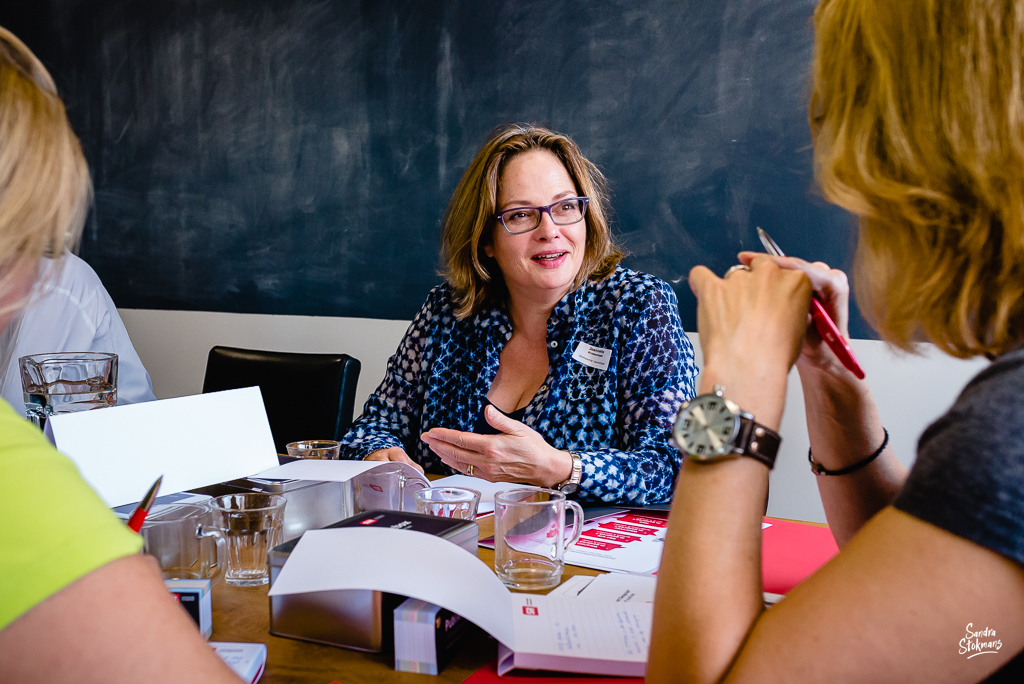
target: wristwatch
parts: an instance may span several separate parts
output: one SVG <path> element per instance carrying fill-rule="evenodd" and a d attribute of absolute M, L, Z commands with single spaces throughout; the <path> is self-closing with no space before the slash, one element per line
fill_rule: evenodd
<path fill-rule="evenodd" d="M 712 393 L 698 396 L 680 407 L 673 429 L 673 437 L 678 449 L 693 461 L 704 463 L 742 456 L 751 457 L 767 465 L 769 469 L 773 467 L 781 440 L 777 433 L 766 427 L 755 422 L 753 415 L 740 409 L 735 403 L 725 398 L 723 385 L 714 385 Z"/>
<path fill-rule="evenodd" d="M 578 490 L 582 477 L 582 459 L 575 451 L 568 451 L 572 459 L 572 470 L 569 478 L 555 486 L 556 489 L 567 495 L 573 494 Z"/>

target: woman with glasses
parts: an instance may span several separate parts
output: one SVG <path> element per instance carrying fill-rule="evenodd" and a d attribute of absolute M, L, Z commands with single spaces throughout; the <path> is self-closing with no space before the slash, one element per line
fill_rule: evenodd
<path fill-rule="evenodd" d="M 662 280 L 618 266 L 622 255 L 611 239 L 606 216 L 607 190 L 602 174 L 567 137 L 539 127 L 508 125 L 498 128 L 475 157 L 457 187 L 444 217 L 442 240 L 445 282 L 430 293 L 388 366 L 388 373 L 343 441 L 345 457 L 415 463 L 437 473 L 459 472 L 493 481 L 521 482 L 560 489 L 586 500 L 643 504 L 668 501 L 680 459 L 669 442 L 669 432 L 678 404 L 692 396 L 695 368 L 692 348 L 681 326 L 675 294 Z"/>
<path fill-rule="evenodd" d="M 0 480 L 7 485 L 0 501 L 0 679 L 4 683 L 94 682 L 108 684 L 135 682 L 241 682 L 204 642 L 194 623 L 169 594 L 154 558 L 140 554 L 142 539 L 117 519 L 79 474 L 73 464 L 53 448 L 40 431 L 0 399 Z M 40 258 L 78 240 L 89 204 L 91 187 L 87 166 L 49 73 L 27 47 L 9 32 L 0 27 L 0 334 L 23 306 L 36 283 Z"/>
<path fill-rule="evenodd" d="M 702 266 L 691 271 L 705 365 L 701 383 L 711 402 L 727 397 L 766 428 L 776 429 L 782 416 L 788 371 L 795 362 L 803 388 L 811 448 L 808 456 L 840 554 L 766 611 L 761 598 L 761 521 L 771 465 L 744 451 L 706 461 L 690 450 L 681 470 L 659 574 L 647 682 L 1024 682 L 1024 163 L 1024 2 L 1009 0 L 823 0 L 815 11 L 815 54 L 810 115 L 818 179 L 827 198 L 858 216 L 857 287 L 863 309 L 886 341 L 908 351 L 924 340 L 956 357 L 986 356 L 994 361 L 967 384 L 951 408 L 923 432 L 910 473 L 896 460 L 868 386 L 840 364 L 807 321 L 813 291 L 842 327 L 847 324 L 849 287 L 844 273 L 797 259 L 742 253 L 742 268 L 721 279 Z M 712 435 L 702 427 L 676 427 L 681 448 Z"/>

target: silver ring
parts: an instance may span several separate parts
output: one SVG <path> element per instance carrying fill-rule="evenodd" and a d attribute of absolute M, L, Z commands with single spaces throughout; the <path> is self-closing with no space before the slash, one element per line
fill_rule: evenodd
<path fill-rule="evenodd" d="M 723 279 L 726 279 L 735 272 L 740 271 L 749 271 L 751 270 L 749 266 L 744 264 L 736 264 L 729 268 L 724 274 Z"/>
<path fill-rule="evenodd" d="M 469 464 L 466 470 L 466 474 L 469 476 L 473 476 L 474 465 L 473 464 Z"/>

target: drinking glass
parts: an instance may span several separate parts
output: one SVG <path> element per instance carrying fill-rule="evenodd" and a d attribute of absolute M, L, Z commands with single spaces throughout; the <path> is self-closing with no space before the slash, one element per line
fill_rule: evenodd
<path fill-rule="evenodd" d="M 208 506 L 192 504 L 155 505 L 147 516 L 140 532 L 145 542 L 144 552 L 155 557 L 160 566 L 165 579 L 213 579 L 218 559 L 225 555 L 224 537 L 210 528 L 212 514 Z"/>
<path fill-rule="evenodd" d="M 410 479 L 404 467 L 398 463 L 387 463 L 364 472 L 353 479 L 354 489 L 355 514 L 372 510 L 389 510 L 404 511 L 414 507 L 413 501 L 407 501 L 415 491 L 426 487 L 426 483 Z"/>
<path fill-rule="evenodd" d="M 340 443 L 332 440 L 302 440 L 286 444 L 287 455 L 294 458 L 310 459 L 333 460 L 338 460 L 340 453 Z"/>
<path fill-rule="evenodd" d="M 224 575 L 226 583 L 235 586 L 257 586 L 269 583 L 268 551 L 283 542 L 283 523 L 286 500 L 283 496 L 257 493 L 245 493 L 215 497 L 211 502 L 214 529 L 225 538 L 226 552 Z"/>
<path fill-rule="evenodd" d="M 428 487 L 415 492 L 414 496 L 417 513 L 426 514 L 435 516 L 468 520 L 475 520 L 481 496 L 480 492 L 472 489 L 453 487 Z"/>
<path fill-rule="evenodd" d="M 26 416 L 42 429 L 46 420 L 50 415 L 103 408 L 115 405 L 117 396 L 117 384 L 118 360 L 116 354 L 103 352 L 66 352 L 37 354 L 20 357 L 19 366 L 24 396 Z"/>
<path fill-rule="evenodd" d="M 494 497 L 495 555 L 495 571 L 500 580 L 509 588 L 528 591 L 548 589 L 558 585 L 563 574 L 565 549 L 577 541 L 582 530 L 583 512 L 578 503 L 566 500 L 565 494 L 554 490 L 522 487 L 497 492 Z M 575 514 L 569 540 L 565 540 L 565 512 L 567 505 Z"/>

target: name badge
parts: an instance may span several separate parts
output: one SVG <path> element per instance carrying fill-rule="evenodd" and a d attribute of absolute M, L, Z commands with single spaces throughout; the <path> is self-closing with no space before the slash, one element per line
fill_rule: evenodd
<path fill-rule="evenodd" d="M 604 371 L 608 369 L 611 357 L 611 350 L 594 346 L 580 341 L 573 353 L 572 358 L 585 365 Z"/>

